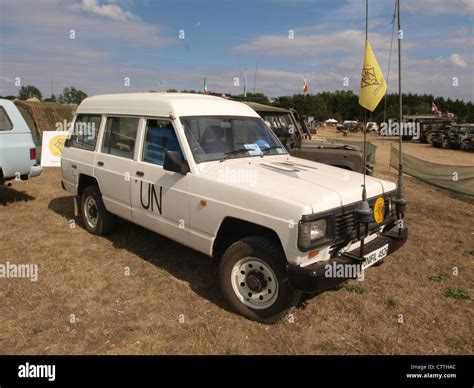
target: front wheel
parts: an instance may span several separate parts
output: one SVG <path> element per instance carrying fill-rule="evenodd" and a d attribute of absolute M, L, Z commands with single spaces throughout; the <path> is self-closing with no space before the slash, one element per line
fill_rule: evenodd
<path fill-rule="evenodd" d="M 235 311 L 249 319 L 264 323 L 274 323 L 284 316 L 287 311 L 298 303 L 301 293 L 293 289 L 288 282 L 285 267 L 286 259 L 279 245 L 268 239 L 261 237 L 251 236 L 236 242 L 229 247 L 222 257 L 219 268 L 219 283 L 226 299 Z"/>

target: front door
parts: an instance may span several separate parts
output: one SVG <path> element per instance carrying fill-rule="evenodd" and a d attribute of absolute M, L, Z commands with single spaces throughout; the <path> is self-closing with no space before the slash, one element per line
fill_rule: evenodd
<path fill-rule="evenodd" d="M 191 173 L 184 175 L 174 172 L 167 171 L 163 169 L 164 160 L 166 151 L 178 151 L 183 155 L 176 133 L 171 120 L 163 118 L 164 119 L 147 119 L 144 130 L 143 143 L 141 149 L 141 153 L 138 157 L 131 175 L 131 192 L 133 221 L 138 224 L 179 242 L 186 243 L 189 235 L 189 192 L 191 185 Z"/>

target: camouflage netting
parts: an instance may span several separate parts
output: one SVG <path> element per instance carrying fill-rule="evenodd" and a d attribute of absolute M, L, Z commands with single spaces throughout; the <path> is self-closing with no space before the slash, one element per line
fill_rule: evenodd
<path fill-rule="evenodd" d="M 403 152 L 403 167 L 404 173 L 436 186 L 467 195 L 474 196 L 474 166 L 463 166 L 445 165 L 433 163 L 419 159 Z M 398 170 L 399 160 L 399 151 L 392 144 L 390 158 L 390 166 Z"/>
<path fill-rule="evenodd" d="M 364 142 L 362 141 L 355 141 L 351 140 L 341 139 L 326 138 L 327 141 L 338 143 L 353 145 L 359 147 L 362 152 L 364 147 Z M 370 163 L 375 164 L 375 157 L 377 146 L 369 141 L 367 143 L 367 158 L 366 160 Z"/>

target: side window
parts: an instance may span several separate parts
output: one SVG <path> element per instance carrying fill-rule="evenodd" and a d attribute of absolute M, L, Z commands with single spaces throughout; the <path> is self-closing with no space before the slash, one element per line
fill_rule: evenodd
<path fill-rule="evenodd" d="M 165 155 L 167 151 L 177 151 L 182 153 L 176 134 L 171 121 L 163 119 L 147 119 L 142 159 L 143 161 L 163 166 Z"/>
<path fill-rule="evenodd" d="M 68 139 L 65 145 L 67 147 L 71 147 L 94 151 L 96 146 L 101 120 L 101 115 L 78 114 L 75 121 L 73 130 L 70 139 Z"/>
<path fill-rule="evenodd" d="M 13 129 L 13 126 L 8 115 L 3 106 L 0 106 L 0 131 L 8 131 Z"/>
<path fill-rule="evenodd" d="M 102 148 L 102 152 L 121 157 L 133 159 L 137 132 L 139 120 L 139 118 L 125 117 L 112 117 L 108 116 L 106 122 Z"/>

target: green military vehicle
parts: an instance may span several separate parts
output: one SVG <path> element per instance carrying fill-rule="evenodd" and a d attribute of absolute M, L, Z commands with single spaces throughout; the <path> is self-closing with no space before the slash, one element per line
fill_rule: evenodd
<path fill-rule="evenodd" d="M 440 132 L 446 132 L 452 124 L 455 124 L 455 117 L 451 117 L 431 115 L 408 115 L 404 117 L 405 122 L 411 123 L 415 123 L 420 129 L 420 135 L 419 140 L 421 143 L 425 143 L 432 144 L 434 134 Z M 411 136 L 403 136 L 404 140 L 411 140 L 414 138 Z"/>
<path fill-rule="evenodd" d="M 462 145 L 462 149 L 466 151 L 474 151 L 474 134 L 472 130 L 471 130 L 469 135 L 464 139 Z"/>
<path fill-rule="evenodd" d="M 351 145 L 334 143 L 327 141 L 309 140 L 310 134 L 306 126 L 294 109 L 288 109 L 251 102 L 244 102 L 259 114 L 293 156 L 310 160 L 357 172 L 364 173 L 364 168 L 367 174 L 372 175 L 373 171 L 373 165 L 364 161 L 363 154 L 359 147 Z"/>
<path fill-rule="evenodd" d="M 459 125 L 462 129 L 459 140 L 461 149 L 467 151 L 473 151 L 474 149 L 474 124 L 470 123 L 465 123 L 467 124 L 461 124 Z"/>
<path fill-rule="evenodd" d="M 450 129 L 450 127 L 446 126 L 442 128 L 441 128 L 437 131 L 433 133 L 432 132 L 431 141 L 431 145 L 436 148 L 447 148 L 446 145 L 446 138 Z"/>
<path fill-rule="evenodd" d="M 463 149 L 470 150 L 471 138 L 474 137 L 474 124 L 456 124 L 442 129 L 441 129 L 434 133 L 432 137 L 432 146 L 437 148 L 452 149 Z"/>

